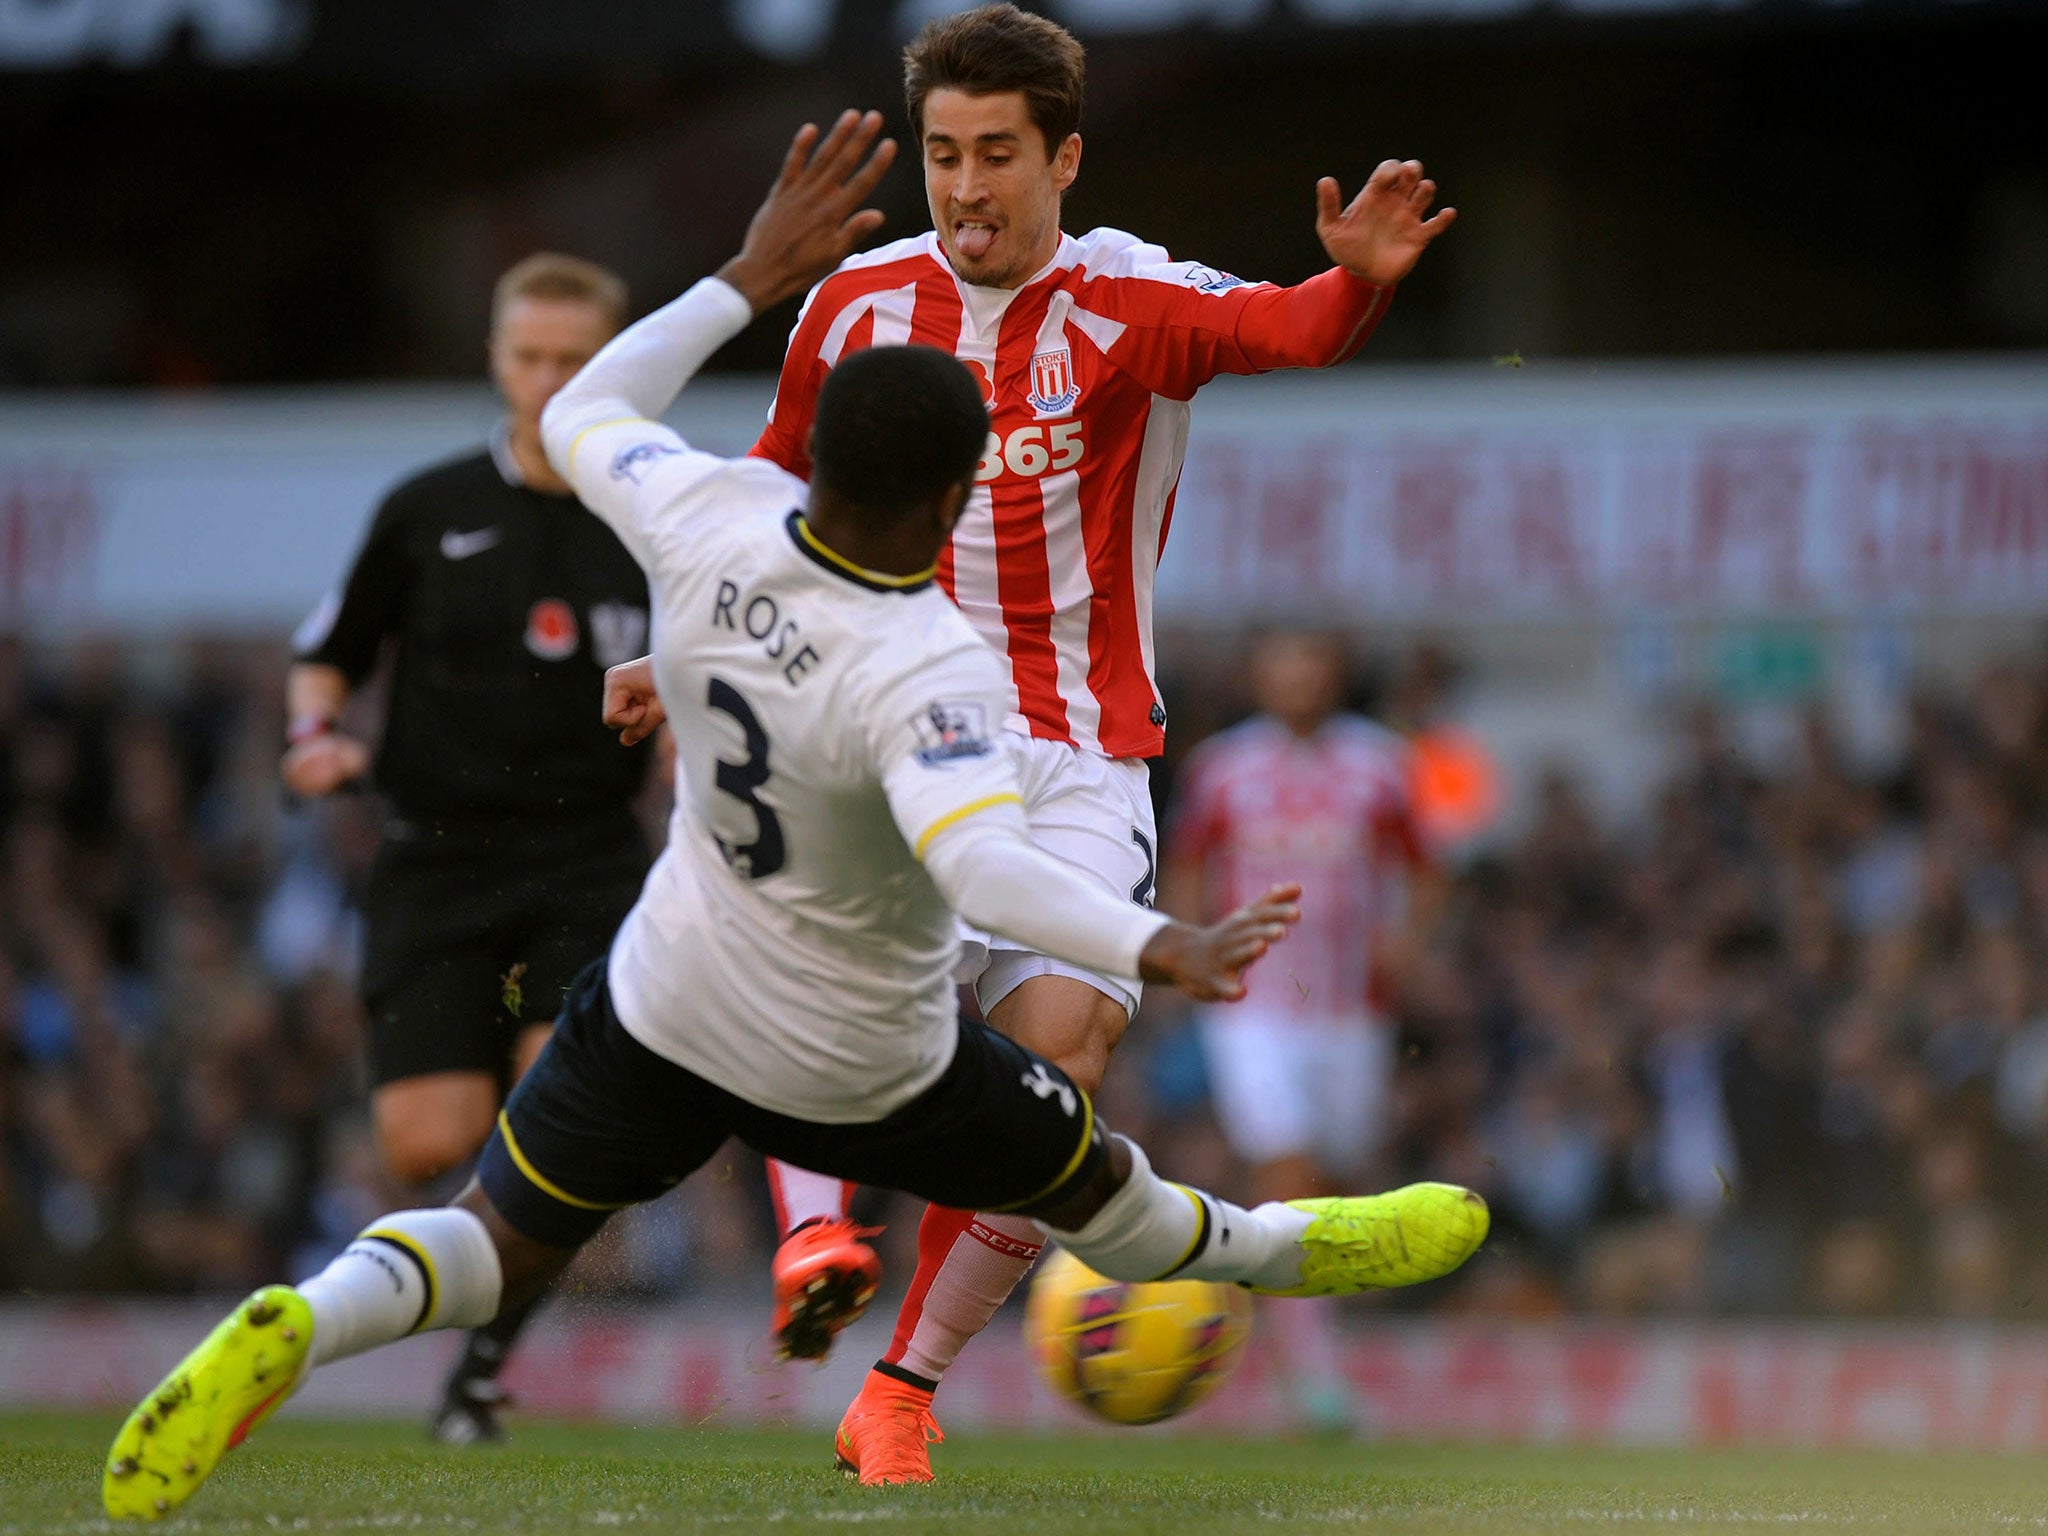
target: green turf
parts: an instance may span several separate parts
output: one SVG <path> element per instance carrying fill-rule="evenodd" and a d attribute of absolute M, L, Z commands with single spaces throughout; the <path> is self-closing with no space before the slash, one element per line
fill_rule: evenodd
<path fill-rule="evenodd" d="M 450 1452 L 425 1445 L 416 1426 L 286 1420 L 234 1455 L 165 1532 L 636 1532 L 838 1531 L 851 1524 L 882 1526 L 892 1536 L 960 1536 L 978 1532 L 1086 1536 L 1354 1530 L 1397 1536 L 1617 1531 L 1754 1534 L 1762 1530 L 1969 1534 L 2048 1529 L 2048 1463 L 2028 1458 L 1554 1451 L 1171 1439 L 1129 1431 L 1055 1440 L 962 1435 L 937 1453 L 941 1482 L 926 1488 L 860 1489 L 829 1468 L 822 1434 L 523 1425 L 513 1448 Z M 114 1418 L 0 1415 L 0 1536 L 55 1536 L 140 1528 L 104 1521 L 97 1496 L 100 1461 Z"/>

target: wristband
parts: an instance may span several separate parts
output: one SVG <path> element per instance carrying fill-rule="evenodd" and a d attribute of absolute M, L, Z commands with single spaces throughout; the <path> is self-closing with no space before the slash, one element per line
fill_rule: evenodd
<path fill-rule="evenodd" d="M 315 715 L 306 715 L 292 719 L 286 731 L 288 746 L 295 746 L 303 742 L 332 732 L 335 724 L 331 719 Z"/>

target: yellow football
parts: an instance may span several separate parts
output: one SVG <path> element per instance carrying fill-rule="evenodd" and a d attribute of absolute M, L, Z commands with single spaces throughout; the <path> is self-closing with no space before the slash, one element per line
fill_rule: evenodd
<path fill-rule="evenodd" d="M 1058 1393 L 1112 1423 L 1135 1426 L 1162 1422 L 1198 1404 L 1230 1374 L 1242 1356 L 1252 1320 L 1250 1296 L 1239 1287 L 1207 1281 L 1123 1283 L 1100 1276 L 1062 1249 L 1051 1248 L 1027 1295 L 1026 1341 L 1042 1378 Z"/>

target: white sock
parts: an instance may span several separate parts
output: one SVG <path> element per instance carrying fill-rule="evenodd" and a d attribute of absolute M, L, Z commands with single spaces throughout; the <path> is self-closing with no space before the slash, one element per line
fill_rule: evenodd
<path fill-rule="evenodd" d="M 1222 1280 L 1285 1289 L 1299 1283 L 1302 1252 L 1298 1240 L 1314 1218 L 1281 1203 L 1267 1203 L 1249 1211 L 1207 1193 L 1157 1178 L 1141 1148 L 1126 1140 L 1133 1164 L 1129 1180 L 1082 1229 L 1071 1233 L 1044 1226 L 1044 1230 L 1090 1267 L 1111 1278 L 1137 1282 L 1171 1278 Z"/>
<path fill-rule="evenodd" d="M 314 1314 L 308 1365 L 323 1365 L 428 1329 L 480 1326 L 497 1315 L 502 1287 L 502 1271 L 496 1250 L 481 1220 L 468 1210 L 450 1207 L 397 1212 L 372 1224 L 319 1274 L 296 1287 Z"/>
<path fill-rule="evenodd" d="M 782 1237 L 786 1236 L 803 1222 L 818 1218 L 841 1218 L 846 1216 L 854 1185 L 840 1179 L 814 1173 L 770 1158 L 766 1164 L 768 1182 Z"/>

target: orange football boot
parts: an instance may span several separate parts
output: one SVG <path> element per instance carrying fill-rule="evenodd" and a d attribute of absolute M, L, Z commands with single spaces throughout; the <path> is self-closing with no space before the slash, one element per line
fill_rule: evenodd
<path fill-rule="evenodd" d="M 860 1392 L 843 1417 L 834 1439 L 839 1468 L 857 1475 L 861 1485 L 927 1483 L 933 1481 L 928 1445 L 945 1439 L 932 1411 L 933 1391 L 896 1379 L 878 1370 L 871 1370 Z"/>
<path fill-rule="evenodd" d="M 824 1359 L 837 1332 L 859 1318 L 873 1297 L 881 1275 L 881 1260 L 864 1240 L 879 1231 L 842 1218 L 818 1218 L 800 1225 L 783 1240 L 773 1260 L 774 1308 L 770 1329 L 780 1358 Z"/>

